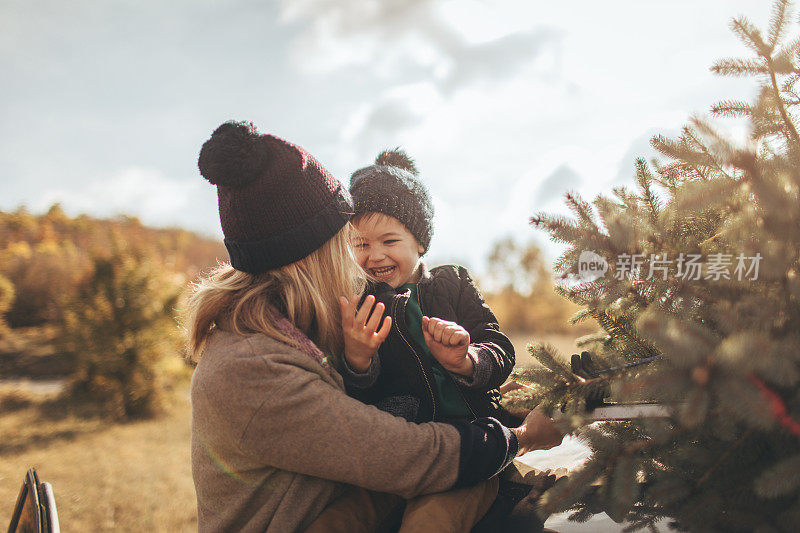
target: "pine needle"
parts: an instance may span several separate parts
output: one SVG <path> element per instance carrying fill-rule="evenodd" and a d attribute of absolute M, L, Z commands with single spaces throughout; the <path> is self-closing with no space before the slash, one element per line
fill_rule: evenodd
<path fill-rule="evenodd" d="M 776 0 L 772 12 L 770 19 L 769 34 L 769 44 L 771 49 L 773 49 L 781 39 L 786 30 L 789 19 L 789 0 Z"/>
<path fill-rule="evenodd" d="M 761 60 L 753 59 L 726 59 L 720 60 L 713 64 L 710 70 L 716 74 L 727 76 L 745 76 L 769 73 L 769 69 Z"/>

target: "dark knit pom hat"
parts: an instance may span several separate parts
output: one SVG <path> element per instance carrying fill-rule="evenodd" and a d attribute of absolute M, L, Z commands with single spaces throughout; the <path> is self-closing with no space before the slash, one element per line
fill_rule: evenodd
<path fill-rule="evenodd" d="M 299 147 L 275 136 L 259 134 L 252 123 L 228 121 L 219 126 L 201 148 L 197 165 L 203 177 L 217 186 L 220 220 L 232 266 L 238 270 L 254 274 L 261 273 L 302 259 L 321 246 L 338 232 L 353 215 L 352 201 L 347 189 L 309 154 Z"/>
<path fill-rule="evenodd" d="M 375 160 L 375 164 L 358 170 L 351 175 L 350 192 L 353 198 L 356 215 L 366 212 L 378 212 L 394 217 L 405 225 L 427 252 L 433 232 L 433 221 L 434 209 L 427 187 L 420 181 L 415 163 L 404 151 L 397 148 L 381 152 Z"/>

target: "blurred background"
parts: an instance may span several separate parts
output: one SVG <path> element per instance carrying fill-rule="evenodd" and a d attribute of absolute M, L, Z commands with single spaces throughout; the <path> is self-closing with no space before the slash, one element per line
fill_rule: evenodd
<path fill-rule="evenodd" d="M 0 6 L 0 184 L 0 525 L 9 518 L 26 468 L 34 466 L 54 485 L 64 529 L 189 530 L 196 528 L 193 489 L 189 467 L 187 382 L 192 367 L 184 363 L 176 310 L 190 280 L 225 257 L 213 187 L 199 176 L 195 161 L 200 146 L 218 124 L 228 119 L 251 120 L 261 129 L 302 145 L 343 181 L 387 147 L 402 146 L 415 160 L 435 199 L 436 219 L 428 266 L 455 261 L 470 268 L 526 365 L 525 343 L 545 339 L 569 354 L 575 338 L 589 332 L 566 323 L 576 309 L 553 293 L 551 263 L 561 250 L 527 225 L 536 212 L 565 213 L 563 194 L 572 190 L 589 199 L 616 186 L 631 185 L 635 157 L 652 157 L 649 140 L 654 134 L 675 135 L 691 114 L 702 114 L 721 94 L 750 101 L 753 85 L 714 77 L 707 69 L 715 59 L 741 54 L 742 48 L 727 26 L 731 17 L 744 12 L 760 27 L 768 17 L 768 8 L 757 0 L 567 2 L 399 0 L 187 1 L 72 1 L 4 0 Z"/>

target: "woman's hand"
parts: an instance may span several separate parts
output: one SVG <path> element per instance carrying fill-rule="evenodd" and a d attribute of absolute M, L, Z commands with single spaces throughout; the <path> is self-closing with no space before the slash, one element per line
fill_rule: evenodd
<path fill-rule="evenodd" d="M 378 329 L 385 307 L 383 303 L 374 304 L 375 300 L 374 295 L 368 295 L 362 306 L 357 310 L 358 297 L 354 296 L 349 299 L 344 296 L 340 297 L 340 302 L 345 350 L 345 358 L 352 369 L 358 372 L 366 372 L 379 347 L 388 335 L 391 328 L 392 318 L 387 316 L 383 322 L 382 326 Z"/>
<path fill-rule="evenodd" d="M 444 368 L 450 372 L 470 377 L 474 371 L 474 361 L 468 356 L 468 349 L 470 342 L 470 335 L 463 327 L 456 323 L 437 318 L 422 317 L 422 329 L 425 341 L 433 356 Z"/>
<path fill-rule="evenodd" d="M 519 455 L 535 450 L 544 450 L 549 449 L 558 445 L 562 442 L 564 435 L 557 427 L 551 418 L 545 415 L 541 407 L 537 407 L 528 414 L 521 425 L 517 428 L 509 428 L 517 435 L 519 446 Z"/>
<path fill-rule="evenodd" d="M 498 388 L 501 396 L 505 397 L 508 393 L 518 389 L 529 388 L 529 387 L 511 378 Z M 506 404 L 504 407 L 506 411 L 514 417 L 521 419 L 524 419 L 532 410 L 528 408 L 521 407 L 510 404 Z"/>

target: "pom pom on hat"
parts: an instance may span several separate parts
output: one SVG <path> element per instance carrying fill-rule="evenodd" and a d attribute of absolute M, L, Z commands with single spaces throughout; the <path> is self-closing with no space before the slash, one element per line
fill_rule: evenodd
<path fill-rule="evenodd" d="M 376 165 L 390 166 L 403 169 L 409 172 L 415 176 L 419 174 L 414 160 L 398 147 L 390 150 L 385 150 L 378 155 L 375 161 Z"/>
<path fill-rule="evenodd" d="M 202 146 L 198 160 L 198 167 L 202 176 L 214 185 L 235 188 L 240 188 L 264 176 L 268 163 L 268 151 L 263 149 L 263 139 L 251 122 L 244 122 L 228 121 L 219 126 Z"/>

